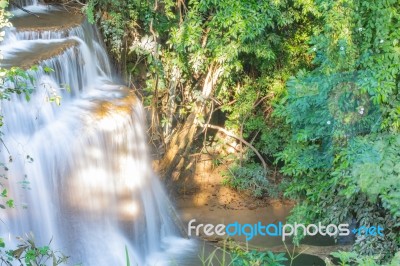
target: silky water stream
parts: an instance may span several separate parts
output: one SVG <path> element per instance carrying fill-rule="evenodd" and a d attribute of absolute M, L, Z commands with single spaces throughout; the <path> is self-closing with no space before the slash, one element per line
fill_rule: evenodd
<path fill-rule="evenodd" d="M 69 265 L 79 264 L 101 266 L 126 265 L 125 252 L 126 246 L 133 265 L 167 265 L 171 264 L 186 265 L 178 262 L 185 254 L 197 252 L 195 242 L 181 237 L 172 217 L 174 212 L 158 178 L 152 171 L 147 145 L 143 107 L 130 90 L 119 85 L 113 74 L 105 51 L 102 45 L 96 28 L 77 16 L 68 29 L 64 26 L 62 15 L 71 19 L 73 15 L 57 9 L 40 6 L 25 7 L 63 27 L 57 30 L 57 25 L 43 25 L 36 27 L 31 23 L 32 17 L 14 9 L 15 17 L 13 21 L 19 27 L 10 29 L 0 48 L 5 59 L 1 61 L 2 67 L 19 66 L 26 68 L 36 64 L 40 67 L 30 74 L 35 78 L 35 90 L 28 103 L 23 96 L 12 97 L 11 101 L 1 101 L 1 112 L 4 116 L 3 139 L 5 146 L 1 147 L 1 160 L 9 170 L 1 172 L 9 178 L 2 181 L 7 187 L 17 207 L 0 212 L 1 223 L 0 236 L 15 243 L 15 237 L 33 232 L 38 245 L 45 245 L 52 239 L 52 247 L 70 256 Z M 57 95 L 62 97 L 60 106 L 48 102 L 48 98 Z M 47 66 L 55 71 L 48 74 Z"/>

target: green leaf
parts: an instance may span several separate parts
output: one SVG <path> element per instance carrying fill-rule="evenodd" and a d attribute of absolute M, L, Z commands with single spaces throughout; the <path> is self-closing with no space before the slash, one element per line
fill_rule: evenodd
<path fill-rule="evenodd" d="M 51 68 L 47 66 L 44 66 L 43 69 L 45 73 L 50 73 L 55 71 Z"/>
<path fill-rule="evenodd" d="M 6 202 L 6 203 L 9 208 L 13 208 L 14 206 L 14 200 L 11 199 Z"/>
<path fill-rule="evenodd" d="M 30 99 L 30 93 L 26 92 L 25 93 L 25 97 L 26 101 L 30 101 L 31 97 Z"/>
<path fill-rule="evenodd" d="M 1 9 L 5 9 L 8 5 L 8 1 L 4 0 L 1 0 L 0 3 L 0 7 Z"/>
<path fill-rule="evenodd" d="M 125 250 L 126 260 L 126 266 L 130 266 L 131 264 L 130 265 L 130 260 L 128 252 L 127 246 L 125 246 Z"/>

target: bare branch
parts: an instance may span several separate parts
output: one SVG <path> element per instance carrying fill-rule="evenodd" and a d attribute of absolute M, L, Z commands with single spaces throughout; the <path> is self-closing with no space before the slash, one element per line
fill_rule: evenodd
<path fill-rule="evenodd" d="M 228 136 L 236 139 L 240 141 L 251 149 L 257 156 L 260 160 L 263 166 L 265 175 L 267 174 L 268 169 L 267 165 L 265 161 L 261 155 L 255 147 L 248 142 L 242 138 L 227 130 L 221 127 L 213 125 L 207 124 L 202 126 L 205 127 L 215 129 L 222 132 L 223 133 Z"/>
<path fill-rule="evenodd" d="M 14 2 L 15 1 L 10 1 L 10 4 L 13 5 L 19 9 L 27 13 L 28 14 L 29 14 L 38 18 L 39 18 L 41 17 L 32 12 L 24 8 L 20 5 Z"/>

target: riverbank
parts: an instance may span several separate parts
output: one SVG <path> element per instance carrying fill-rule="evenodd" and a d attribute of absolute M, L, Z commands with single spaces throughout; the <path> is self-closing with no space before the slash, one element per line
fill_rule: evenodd
<path fill-rule="evenodd" d="M 222 184 L 224 178 L 222 173 L 226 170 L 224 165 L 213 168 L 210 161 L 202 159 L 195 167 L 191 178 L 184 178 L 176 184 L 175 204 L 182 220 L 183 224 L 187 225 L 190 220 L 195 219 L 197 224 L 201 223 L 206 224 L 227 224 L 236 222 L 245 223 L 256 223 L 260 221 L 264 223 L 272 223 L 285 222 L 290 210 L 294 207 L 294 202 L 279 199 L 261 198 L 254 198 L 248 193 L 235 190 Z M 252 240 L 252 244 L 271 247 L 282 244 L 281 239 L 274 237 L 267 237 L 257 236 Z M 238 236 L 233 238 L 238 241 L 245 242 L 245 236 Z"/>
<path fill-rule="evenodd" d="M 183 224 L 184 229 L 188 230 L 188 222 L 195 219 L 194 225 L 199 224 L 228 224 L 236 222 L 243 224 L 254 224 L 260 221 L 264 224 L 277 223 L 281 222 L 285 223 L 287 218 L 296 202 L 282 199 L 262 198 L 255 198 L 249 193 L 238 191 L 227 186 L 223 185 L 224 173 L 227 170 L 225 165 L 214 166 L 211 160 L 206 156 L 202 156 L 195 160 L 182 174 L 174 173 L 172 180 L 172 184 L 169 184 L 169 190 Z M 350 246 L 336 246 L 332 238 L 325 238 L 315 237 L 306 239 L 305 242 L 295 249 L 295 253 L 301 253 L 305 254 L 296 259 L 295 265 L 305 265 L 301 263 L 312 263 L 308 265 L 325 265 L 322 261 L 329 256 L 331 252 L 339 250 L 349 250 Z M 269 251 L 286 253 L 286 249 L 280 237 L 266 236 L 256 236 L 250 241 L 246 242 L 246 237 L 242 235 L 230 238 L 229 241 L 238 248 L 247 249 L 245 248 L 261 251 Z M 207 236 L 200 230 L 200 238 L 217 247 L 223 247 L 226 243 L 226 239 L 219 237 L 211 237 Z M 286 242 L 287 247 L 290 251 L 294 250 L 290 240 Z"/>

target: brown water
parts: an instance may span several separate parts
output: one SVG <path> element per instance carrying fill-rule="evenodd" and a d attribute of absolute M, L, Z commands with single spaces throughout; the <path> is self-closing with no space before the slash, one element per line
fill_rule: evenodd
<path fill-rule="evenodd" d="M 248 209 L 236 210 L 217 209 L 216 211 L 210 211 L 210 208 L 206 206 L 199 206 L 185 207 L 180 209 L 180 214 L 185 227 L 191 219 L 196 219 L 197 223 L 209 224 L 228 224 L 236 222 L 243 224 L 247 223 L 254 224 L 260 221 L 264 224 L 283 222 L 284 224 L 293 204 L 274 204 L 269 206 L 252 210 Z M 266 236 L 256 236 L 248 242 L 250 248 L 263 249 L 278 247 L 282 247 L 282 240 L 280 237 Z M 293 266 L 314 266 L 325 265 L 322 259 L 316 256 L 306 254 L 302 254 L 293 261 Z M 305 238 L 303 242 L 312 245 L 323 246 L 335 244 L 333 239 L 319 236 Z M 205 242 L 199 239 L 201 248 L 196 252 L 200 255 L 204 253 L 205 259 L 218 248 L 210 243 Z M 185 261 L 189 265 L 201 265 L 201 260 L 195 256 L 188 256 Z M 246 243 L 246 236 L 233 236 L 232 238 L 236 241 Z M 222 252 L 217 252 L 217 257 L 221 260 L 222 256 Z M 290 256 L 287 255 L 288 261 L 285 265 L 290 265 Z M 235 255 L 227 255 L 228 260 Z M 286 243 L 290 244 L 291 238 Z M 217 263 L 218 259 L 213 260 Z M 285 252 L 283 250 L 279 252 Z"/>

